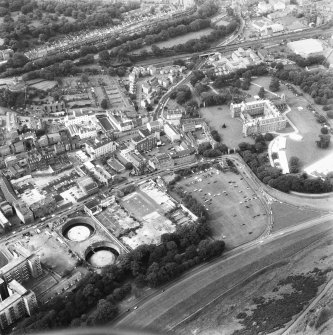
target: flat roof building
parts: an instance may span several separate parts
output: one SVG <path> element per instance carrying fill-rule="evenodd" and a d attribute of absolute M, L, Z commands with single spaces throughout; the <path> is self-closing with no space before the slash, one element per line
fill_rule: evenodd
<path fill-rule="evenodd" d="M 8 295 L 4 297 L 0 304 L 0 328 L 3 330 L 18 320 L 26 316 L 30 316 L 36 311 L 38 306 L 36 297 L 33 291 L 27 290 L 15 280 L 8 283 L 7 290 Z M 5 285 L 2 281 L 1 286 Z"/>
<path fill-rule="evenodd" d="M 291 42 L 290 41 L 287 45 L 291 51 L 295 52 L 294 53 L 306 58 L 310 56 L 317 56 L 322 55 L 324 50 L 321 41 L 316 39 L 304 39 L 306 40 L 302 40 Z"/>

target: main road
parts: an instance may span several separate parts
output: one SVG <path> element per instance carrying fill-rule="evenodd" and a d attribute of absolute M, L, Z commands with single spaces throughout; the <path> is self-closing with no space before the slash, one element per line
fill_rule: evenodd
<path fill-rule="evenodd" d="M 315 242 L 333 233 L 333 214 L 326 214 L 319 218 L 313 219 L 296 226 L 279 231 L 262 240 L 251 242 L 227 253 L 222 257 L 196 270 L 162 290 L 152 295 L 146 300 L 142 301 L 138 308 L 125 315 L 121 320 L 117 322 L 116 327 L 150 328 L 162 331 L 172 330 L 186 322 L 210 304 L 241 287 L 244 283 L 257 275 L 262 271 L 270 267 L 284 265 L 294 255 L 300 252 Z"/>

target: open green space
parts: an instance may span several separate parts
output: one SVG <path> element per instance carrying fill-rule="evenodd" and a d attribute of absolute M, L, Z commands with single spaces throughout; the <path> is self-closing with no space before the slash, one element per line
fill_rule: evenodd
<path fill-rule="evenodd" d="M 224 239 L 227 248 L 233 248 L 250 241 L 258 237 L 264 232 L 267 222 L 267 217 L 263 206 L 256 193 L 242 177 L 231 172 L 224 173 L 212 168 L 204 173 L 195 173 L 191 176 L 183 179 L 177 184 L 190 194 L 206 207 L 209 215 L 209 224 L 213 231 L 213 236 L 217 239 Z"/>
<path fill-rule="evenodd" d="M 242 142 L 254 143 L 253 139 L 249 137 L 244 137 L 242 133 L 242 123 L 240 119 L 236 119 L 231 117 L 229 106 L 224 105 L 220 106 L 215 106 L 203 108 L 200 109 L 200 115 L 204 118 L 211 128 L 217 130 L 221 136 L 224 144 L 231 148 L 237 148 L 239 143 Z M 225 124 L 227 128 L 222 128 L 223 124 Z"/>
<path fill-rule="evenodd" d="M 274 223 L 272 228 L 272 232 L 275 232 L 293 226 L 320 216 L 322 214 L 317 211 L 298 207 L 283 203 L 278 202 L 274 202 L 271 207 L 272 207 L 272 211 L 274 220 Z"/>
<path fill-rule="evenodd" d="M 333 151 L 332 146 L 328 149 L 321 149 L 317 147 L 316 142 L 319 138 L 318 136 L 320 133 L 321 125 L 317 122 L 313 113 L 306 108 L 310 103 L 316 108 L 312 98 L 308 97 L 304 94 L 304 96 L 297 96 L 284 85 L 280 84 L 280 90 L 276 93 L 280 95 L 284 94 L 286 98 L 286 101 L 291 109 L 287 116 L 300 132 L 298 134 L 302 136 L 302 139 L 291 135 L 287 137 L 286 152 L 288 161 L 293 155 L 299 158 L 303 168 L 305 168 L 317 161 L 325 157 Z M 252 82 L 265 88 L 268 89 L 270 81 L 269 75 L 264 77 L 256 78 Z M 258 93 L 259 87 L 252 84 L 248 92 L 249 94 Z M 265 93 L 269 99 L 272 96 L 268 93 Z M 298 87 L 297 91 L 301 91 Z"/>
<path fill-rule="evenodd" d="M 166 41 L 159 42 L 154 44 L 160 48 L 168 48 L 172 47 L 176 45 L 183 44 L 190 40 L 194 39 L 198 39 L 202 37 L 202 36 L 206 36 L 210 34 L 213 30 L 212 28 L 206 28 L 201 30 L 193 32 L 188 33 L 183 35 L 172 38 Z M 139 49 L 137 49 L 133 52 L 137 53 L 141 52 L 143 50 L 151 51 L 151 46 L 147 46 Z"/>

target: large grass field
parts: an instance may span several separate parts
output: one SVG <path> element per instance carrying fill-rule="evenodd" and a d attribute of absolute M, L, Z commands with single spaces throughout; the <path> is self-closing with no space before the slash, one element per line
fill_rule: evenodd
<path fill-rule="evenodd" d="M 215 238 L 225 240 L 227 248 L 233 248 L 259 237 L 264 231 L 266 227 L 267 219 L 263 205 L 257 196 L 255 190 L 251 189 L 246 180 L 242 179 L 241 175 L 237 175 L 231 172 L 223 173 L 212 168 L 207 172 L 201 173 L 196 173 L 189 177 L 180 181 L 177 185 L 182 187 L 207 208 L 209 215 L 209 221 Z"/>
<path fill-rule="evenodd" d="M 172 47 L 176 45 L 183 44 L 192 39 L 198 39 L 202 37 L 203 36 L 209 35 L 213 30 L 212 28 L 206 28 L 196 32 L 192 32 L 170 39 L 166 41 L 159 42 L 154 45 L 158 46 L 160 48 L 167 48 Z M 142 48 L 135 50 L 135 54 L 143 50 L 151 51 L 151 46 L 147 46 Z"/>
<path fill-rule="evenodd" d="M 236 119 L 231 117 L 230 109 L 229 106 L 224 105 L 220 106 L 216 106 L 204 108 L 201 108 L 200 111 L 201 116 L 205 119 L 211 128 L 217 130 L 222 137 L 222 141 L 230 148 L 237 148 L 239 143 L 242 142 L 254 143 L 253 139 L 249 137 L 244 137 L 242 133 L 242 123 L 240 119 Z M 226 124 L 226 128 L 222 128 L 222 124 Z"/>
<path fill-rule="evenodd" d="M 321 215 L 321 213 L 317 211 L 303 208 L 301 209 L 291 205 L 283 203 L 278 202 L 274 202 L 271 207 L 272 207 L 272 211 L 274 219 L 274 223 L 272 228 L 272 232 L 274 232 L 290 227 L 294 226 L 301 223 L 312 219 Z"/>

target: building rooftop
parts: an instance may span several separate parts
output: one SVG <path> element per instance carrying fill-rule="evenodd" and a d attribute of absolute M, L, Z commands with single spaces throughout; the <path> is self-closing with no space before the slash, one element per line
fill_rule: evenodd
<path fill-rule="evenodd" d="M 113 142 L 113 140 L 109 138 L 105 138 L 107 139 L 100 140 L 94 139 L 96 140 L 88 140 L 86 143 L 92 147 L 94 149 L 96 149 L 105 145 L 109 143 Z"/>
<path fill-rule="evenodd" d="M 301 40 L 288 43 L 289 48 L 290 48 L 296 53 L 301 54 L 305 54 L 318 53 L 323 52 L 323 47 L 321 41 L 320 41 L 316 39 L 304 39 L 306 40 Z"/>

